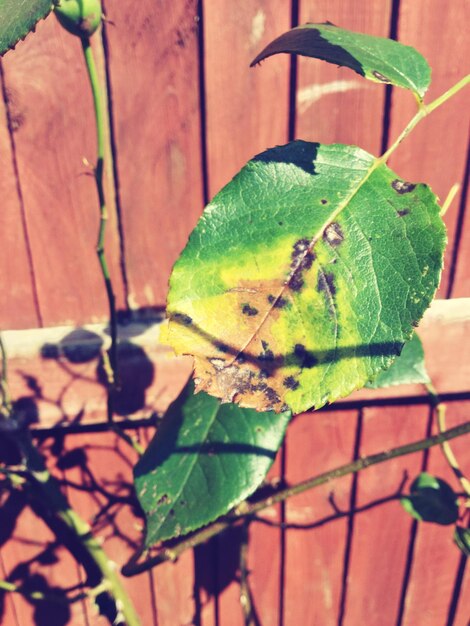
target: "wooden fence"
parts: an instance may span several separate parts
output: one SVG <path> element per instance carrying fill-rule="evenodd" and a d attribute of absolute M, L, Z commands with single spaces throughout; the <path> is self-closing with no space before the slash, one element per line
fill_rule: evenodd
<path fill-rule="evenodd" d="M 115 165 L 107 170 L 107 199 L 111 215 L 106 242 L 119 308 L 125 321 L 128 310 L 147 315 L 164 306 L 168 274 L 205 204 L 255 153 L 297 137 L 311 141 L 352 143 L 378 155 L 412 118 L 414 102 L 408 93 L 364 81 L 349 70 L 309 59 L 276 57 L 251 70 L 248 64 L 267 42 L 297 23 L 329 21 L 348 29 L 395 38 L 418 49 L 430 61 L 433 79 L 428 98 L 436 97 L 468 72 L 470 49 L 466 29 L 470 14 L 466 0 L 353 0 L 201 0 L 105 0 L 107 24 L 94 43 L 110 109 L 109 150 Z M 0 327 L 10 332 L 12 387 L 28 411 L 35 410 L 37 436 L 69 498 L 103 539 L 111 558 L 122 566 L 137 544 L 142 520 L 136 508 L 119 504 L 132 499 L 130 455 L 110 432 L 94 432 L 103 420 L 103 386 L 97 376 L 97 357 L 65 361 L 45 352 L 71 333 L 54 327 L 106 322 L 107 306 L 95 253 L 98 219 L 95 185 L 85 160 L 94 161 L 95 133 L 91 100 L 79 42 L 62 30 L 51 16 L 0 61 L 0 276 L 2 288 Z M 450 528 L 416 524 L 402 512 L 396 498 L 407 475 L 412 478 L 424 468 L 452 481 L 440 451 L 434 448 L 337 481 L 272 509 L 250 529 L 249 568 L 256 613 L 260 626 L 357 626 L 468 626 L 470 613 L 470 570 L 453 543 Z M 362 392 L 330 409 L 296 417 L 272 474 L 294 482 L 367 454 L 421 438 L 433 429 L 430 409 L 421 389 L 412 387 L 389 392 Z M 171 563 L 125 581 L 146 626 L 237 626 L 243 623 L 238 600 L 238 557 L 241 532 L 235 529 Z M 392 158 L 391 167 L 407 180 L 427 182 L 442 200 L 456 181 L 462 185 L 446 217 L 449 240 L 439 298 L 470 298 L 470 213 L 464 209 L 468 188 L 468 114 L 470 102 L 468 88 L 422 122 Z M 79 585 L 87 576 L 42 520 L 40 506 L 31 511 L 19 493 L 0 494 L 0 577 L 50 592 Z M 451 319 L 436 314 L 422 328 L 436 387 L 449 398 L 449 426 L 468 419 L 470 325 L 460 313 Z M 147 353 L 129 341 L 138 364 L 141 396 L 130 408 L 137 418 L 167 404 L 189 370 L 181 360 L 169 366 L 156 348 Z M 70 608 L 6 594 L 0 599 L 0 612 L 5 626 L 104 624 L 89 602 L 78 602 Z M 464 469 L 470 470 L 467 440 L 461 438 L 453 445 Z M 140 427 L 140 438 L 147 441 L 153 429 Z M 39 336 L 42 348 L 31 348 Z"/>

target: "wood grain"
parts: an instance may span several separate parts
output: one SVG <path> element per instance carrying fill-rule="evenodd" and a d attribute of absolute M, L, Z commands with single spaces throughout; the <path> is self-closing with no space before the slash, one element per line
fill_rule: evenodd
<path fill-rule="evenodd" d="M 284 592 L 285 606 L 284 623 L 289 626 L 297 624 L 321 624 L 325 626 L 336 625 L 339 617 L 341 588 L 348 524 L 348 516 L 338 515 L 328 497 L 333 493 L 335 505 L 343 511 L 348 511 L 350 504 L 351 475 L 334 482 L 292 498 L 286 503 L 286 523 L 299 526 L 286 530 L 285 588 Z M 304 414 L 296 417 L 289 431 L 287 441 L 287 479 L 289 483 L 294 483 L 351 461 L 354 454 L 354 443 L 357 426 L 357 413 L 352 411 L 330 413 Z"/>
<path fill-rule="evenodd" d="M 298 62 L 297 115 L 296 136 L 301 139 L 326 143 L 341 143 L 357 145 L 374 154 L 380 154 L 385 93 L 385 87 L 371 83 L 347 68 L 338 68 L 333 65 L 314 59 L 299 57 Z M 317 2 L 302 2 L 299 23 L 329 21 L 340 27 L 377 36 L 388 37 L 391 6 L 390 0 L 379 3 L 372 3 L 363 1 L 348 3 L 337 0 L 321 0 Z"/>
<path fill-rule="evenodd" d="M 15 121 L 14 135 L 19 176 L 30 243 L 41 318 L 45 325 L 64 323 L 105 320 L 107 316 L 107 303 L 95 250 L 99 220 L 97 193 L 91 170 L 82 164 L 84 156 L 92 163 L 95 157 L 95 131 L 92 100 L 79 40 L 63 30 L 51 15 L 38 25 L 37 31 L 4 57 L 3 64 L 5 87 L 9 95 L 10 115 Z M 118 236 L 115 217 L 111 212 L 106 245 L 109 251 L 118 302 L 122 307 L 122 282 L 120 277 Z"/>
<path fill-rule="evenodd" d="M 272 59 L 258 67 L 250 69 L 249 64 L 268 42 L 290 27 L 290 3 L 283 0 L 244 0 L 234 3 L 227 3 L 216 0 L 205 0 L 204 5 L 204 45 L 206 112 L 207 116 L 207 152 L 209 191 L 210 198 L 236 174 L 243 165 L 256 154 L 270 147 L 288 142 L 289 75 L 287 58 Z"/>
<path fill-rule="evenodd" d="M 406 475 L 413 478 L 420 472 L 423 455 L 417 454 L 392 460 L 385 465 L 372 467 L 359 474 L 357 482 L 357 497 L 350 560 L 347 579 L 347 589 L 343 625 L 348 626 L 365 623 L 394 626 L 398 617 L 404 571 L 406 566 L 412 520 L 403 510 L 396 497 Z M 388 449 L 426 436 L 429 411 L 427 407 L 412 408 L 396 407 L 397 408 L 365 409 L 361 436 L 360 457 L 380 450 Z"/>
<path fill-rule="evenodd" d="M 0 275 L 3 287 L 0 309 L 0 326 L 2 330 L 9 329 L 26 328 L 39 325 L 40 320 L 35 300 L 35 283 L 30 264 L 28 235 L 23 219 L 23 210 L 22 201 L 17 184 L 15 168 L 16 164 L 16 157 L 13 149 L 9 128 L 16 121 L 8 118 L 3 98 L 0 102 L 0 197 L 2 201 L 2 207 L 0 221 L 1 242 L 0 249 Z M 0 72 L 0 89 L 4 78 Z M 8 93 L 4 89 L 4 97 Z"/>
<path fill-rule="evenodd" d="M 108 2 L 106 8 L 110 23 L 107 28 L 109 73 L 113 108 L 117 168 L 119 180 L 119 195 L 124 235 L 124 245 L 129 294 L 128 301 L 131 308 L 164 305 L 169 273 L 203 207 L 199 83 L 197 1 L 189 0 L 170 3 L 161 1 L 145 0 L 138 3 Z"/>

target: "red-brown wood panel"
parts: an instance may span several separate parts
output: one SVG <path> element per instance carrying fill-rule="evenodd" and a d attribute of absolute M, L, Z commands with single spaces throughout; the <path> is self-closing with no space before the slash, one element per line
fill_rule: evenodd
<path fill-rule="evenodd" d="M 448 623 L 449 611 L 461 553 L 453 542 L 453 527 L 427 523 L 419 523 L 413 557 L 410 581 L 406 596 L 403 626 L 431 626 Z M 440 448 L 436 447 L 430 450 L 427 468 L 428 472 L 448 482 L 456 492 L 462 492 L 462 487 L 453 474 Z M 469 436 L 451 442 L 451 446 L 463 471 L 468 477 L 470 469 L 470 459 L 468 454 Z M 468 420 L 470 406 L 468 402 L 463 404 L 453 403 L 447 408 L 447 426 L 451 427 Z M 470 598 L 468 594 L 460 593 L 460 609 L 469 620 L 470 615 Z"/>
<path fill-rule="evenodd" d="M 286 532 L 275 526 L 268 526 L 262 523 L 252 523 L 249 532 L 249 554 L 248 559 L 249 583 L 252 596 L 254 612 L 258 617 L 262 626 L 278 626 L 280 619 L 279 615 L 281 590 L 281 567 L 283 567 L 281 549 L 282 536 Z M 281 451 L 277 457 L 275 462 L 268 475 L 267 479 L 274 482 L 282 480 Z M 277 524 L 282 521 L 281 512 L 281 506 L 277 505 L 263 512 L 262 516 L 270 522 Z"/>
<path fill-rule="evenodd" d="M 348 516 L 336 515 L 335 506 L 328 500 L 331 493 L 335 505 L 342 511 L 348 511 L 350 504 L 351 477 L 349 476 L 292 498 L 286 502 L 286 523 L 307 528 L 287 529 L 286 542 L 284 604 L 284 626 L 293 626 L 297 624 L 331 626 L 338 624 L 344 558 L 348 527 Z M 288 434 L 286 470 L 288 483 L 292 484 L 353 460 L 358 413 L 352 411 L 300 415 L 295 419 Z"/>
<path fill-rule="evenodd" d="M 35 300 L 35 287 L 29 261 L 27 235 L 24 228 L 21 200 L 17 188 L 15 172 L 15 157 L 12 147 L 6 110 L 3 98 L 0 102 L 0 196 L 1 200 L 0 223 L 1 242 L 0 249 L 0 274 L 2 286 L 2 297 L 0 307 L 0 328 L 26 328 L 39 325 L 39 320 Z M 10 119 L 10 125 L 14 127 L 15 121 Z M 8 97 L 8 93 L 4 92 L 4 96 Z M 0 74 L 0 84 L 2 79 Z"/>
<path fill-rule="evenodd" d="M 299 57 L 298 65 L 297 113 L 296 138 L 327 143 L 337 142 L 357 145 L 374 154 L 380 154 L 385 92 L 385 87 L 371 83 L 347 68 L 339 68 L 318 60 Z M 314 2 L 302 0 L 300 4 L 299 23 L 329 21 L 341 27 L 368 34 L 387 37 L 389 32 L 391 0 L 373 3 L 363 0 L 352 2 L 344 2 L 340 0 L 322 0 Z"/>
<path fill-rule="evenodd" d="M 107 28 L 109 69 L 113 108 L 120 204 L 124 234 L 124 243 L 130 308 L 164 304 L 169 273 L 203 207 L 202 176 L 201 164 L 197 1 L 193 0 L 164 1 L 145 0 L 141 2 L 106 2 L 106 9 L 110 23 Z"/>
<path fill-rule="evenodd" d="M 462 182 L 466 164 L 470 99 L 470 90 L 467 88 L 436 110 L 415 129 L 390 160 L 390 166 L 405 179 L 427 183 L 443 202 L 454 182 Z M 466 0 L 435 0 L 431 3 L 418 2 L 414 0 L 401 0 L 398 29 L 398 39 L 408 45 L 412 45 L 424 55 L 432 69 L 432 83 L 425 100 L 429 102 L 444 92 L 468 73 L 470 53 L 470 42 L 465 30 L 457 26 L 468 22 L 470 18 L 470 8 Z M 396 138 L 416 111 L 416 105 L 412 96 L 397 88 L 393 95 L 390 129 L 390 139 Z M 442 298 L 446 296 L 460 195 L 459 193 L 445 217 L 449 236 L 449 243 L 445 257 L 445 269 L 439 292 Z"/>
<path fill-rule="evenodd" d="M 455 271 L 455 277 L 451 297 L 470 297 L 470 207 L 470 185 L 467 190 L 466 199 L 466 209 L 462 225 L 462 231 Z"/>
<path fill-rule="evenodd" d="M 406 566 L 412 520 L 402 509 L 397 499 L 393 499 L 401 487 L 406 472 L 412 478 L 421 471 L 422 455 L 418 454 L 396 459 L 385 464 L 372 467 L 358 474 L 357 494 L 350 560 L 347 577 L 347 590 L 343 625 L 354 626 L 361 623 L 380 624 L 384 626 L 395 626 L 399 610 L 403 577 Z M 392 407 L 394 408 L 364 409 L 360 451 L 363 456 L 425 437 L 430 410 L 426 407 Z M 389 497 L 390 501 L 382 501 Z"/>
<path fill-rule="evenodd" d="M 106 319 L 107 303 L 95 250 L 99 221 L 98 199 L 93 177 L 82 161 L 85 156 L 91 164 L 95 158 L 95 130 L 92 100 L 79 40 L 63 30 L 52 15 L 39 25 L 36 33 L 17 45 L 16 50 L 8 52 L 3 60 L 4 80 L 9 99 L 10 116 L 15 120 L 14 137 L 18 170 L 30 243 L 41 318 L 45 325 Z M 111 209 L 106 245 L 109 250 L 116 291 L 122 293 L 119 268 L 119 248 L 115 217 Z"/>
<path fill-rule="evenodd" d="M 286 0 L 242 0 L 230 3 L 217 0 L 204 0 L 204 52 L 209 196 L 211 197 L 236 174 L 245 163 L 256 154 L 270 147 L 288 142 L 288 99 L 289 79 L 287 58 L 272 59 L 258 67 L 250 69 L 249 65 L 258 52 L 274 38 L 290 27 L 290 3 Z"/>

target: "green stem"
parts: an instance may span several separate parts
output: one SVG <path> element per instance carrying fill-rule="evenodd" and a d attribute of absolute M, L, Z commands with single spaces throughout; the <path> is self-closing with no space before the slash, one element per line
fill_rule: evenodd
<path fill-rule="evenodd" d="M 105 251 L 105 238 L 108 215 L 105 199 L 103 180 L 106 145 L 106 130 L 109 125 L 109 117 L 107 107 L 104 105 L 101 86 L 92 49 L 89 38 L 83 37 L 81 40 L 93 98 L 95 114 L 97 137 L 97 160 L 95 168 L 95 176 L 100 208 L 100 219 L 97 243 L 96 249 L 107 294 L 109 310 L 111 343 L 107 356 L 108 360 L 104 365 L 108 380 L 109 391 L 108 396 L 108 417 L 111 422 L 113 415 L 112 399 L 113 393 L 116 389 L 118 377 L 117 366 L 117 318 L 114 292 Z"/>
<path fill-rule="evenodd" d="M 467 497 L 470 498 L 470 482 L 461 469 L 450 445 L 446 440 L 441 443 L 441 448 L 444 456 L 449 466 L 457 479 L 460 483 Z M 441 433 L 446 430 L 446 423 L 445 419 L 446 411 L 446 405 L 441 402 L 437 391 L 432 383 L 427 383 L 425 387 L 432 398 L 435 409 L 436 419 L 438 430 Z"/>
<path fill-rule="evenodd" d="M 132 576 L 147 570 L 165 561 L 174 561 L 186 550 L 201 544 L 224 531 L 247 516 L 252 516 L 259 512 L 293 496 L 347 475 L 356 473 L 371 466 L 396 458 L 425 450 L 470 432 L 470 421 L 433 436 L 365 457 L 308 479 L 295 485 L 278 491 L 264 499 L 253 503 L 243 502 L 230 514 L 223 518 L 196 532 L 188 538 L 180 541 L 170 548 L 164 548 L 156 555 L 141 563 L 137 562 L 143 552 L 139 552 L 121 569 L 124 576 Z"/>
<path fill-rule="evenodd" d="M 19 446 L 23 456 L 27 472 L 37 487 L 41 491 L 41 495 L 50 510 L 72 531 L 98 568 L 109 591 L 115 602 L 117 609 L 122 615 L 127 626 L 140 626 L 140 622 L 132 603 L 117 573 L 115 564 L 109 560 L 99 542 L 93 535 L 90 527 L 69 505 L 58 484 L 48 471 L 42 456 L 34 445 L 28 432 L 24 431 L 16 433 L 15 440 Z"/>
<path fill-rule="evenodd" d="M 105 198 L 103 180 L 107 130 L 110 126 L 109 114 L 102 95 L 102 87 L 97 70 L 94 56 L 89 38 L 83 37 L 81 41 L 93 97 L 97 136 L 97 162 L 94 170 L 100 208 L 100 219 L 97 244 L 96 249 L 105 286 L 108 302 L 110 326 L 110 337 L 111 341 L 109 351 L 103 355 L 103 365 L 107 380 L 108 391 L 107 400 L 107 417 L 113 431 L 134 449 L 140 457 L 143 453 L 141 446 L 125 433 L 118 425 L 113 422 L 114 408 L 114 396 L 119 386 L 118 358 L 117 353 L 118 337 L 117 324 L 116 301 L 105 251 L 105 238 L 108 213 Z"/>
<path fill-rule="evenodd" d="M 429 104 L 422 103 L 418 111 L 399 136 L 390 147 L 378 160 L 379 164 L 387 162 L 392 153 L 396 150 L 401 143 L 410 133 L 421 120 L 452 97 L 463 88 L 470 83 L 470 74 L 466 76 L 436 99 Z"/>

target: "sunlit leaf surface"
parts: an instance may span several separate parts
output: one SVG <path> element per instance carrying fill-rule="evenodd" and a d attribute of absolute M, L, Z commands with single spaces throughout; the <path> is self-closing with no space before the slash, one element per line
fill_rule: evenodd
<path fill-rule="evenodd" d="M 33 30 L 37 22 L 47 16 L 53 7 L 52 0 L 0 0 L 0 56 L 13 47 L 17 42 L 25 37 L 29 32 Z"/>
<path fill-rule="evenodd" d="M 430 84 L 431 70 L 425 58 L 413 48 L 389 39 L 349 31 L 328 23 L 322 24 L 308 24 L 297 27 L 283 34 L 268 45 L 254 60 L 252 66 L 268 57 L 278 53 L 292 53 L 324 60 L 339 66 L 346 66 L 371 81 L 399 86 L 413 91 L 419 98 L 423 97 Z"/>
<path fill-rule="evenodd" d="M 144 455 L 134 469 L 136 492 L 147 519 L 146 545 L 185 534 L 210 522 L 236 505 L 253 493 L 263 480 L 274 459 L 283 437 L 291 414 L 260 413 L 231 404 L 221 405 L 218 400 L 204 393 L 193 395 L 191 384 L 172 406 Z"/>
<path fill-rule="evenodd" d="M 369 382 L 397 356 L 430 303 L 438 285 L 446 237 L 435 196 L 426 185 L 406 182 L 369 153 L 353 146 L 296 142 L 266 151 L 253 159 L 214 199 L 205 210 L 172 273 L 168 301 L 169 321 L 161 340 L 171 345 L 177 353 L 194 355 L 196 387 L 222 399 L 260 410 L 291 410 L 296 413 L 334 401 Z"/>

